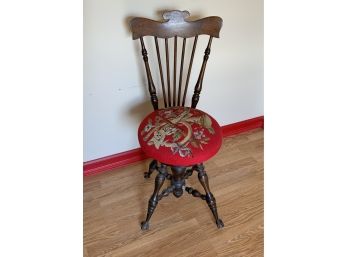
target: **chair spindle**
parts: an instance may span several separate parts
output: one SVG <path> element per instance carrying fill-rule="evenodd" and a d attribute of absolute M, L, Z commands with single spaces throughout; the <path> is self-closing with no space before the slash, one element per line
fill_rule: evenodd
<path fill-rule="evenodd" d="M 171 97 L 170 80 L 170 74 L 169 57 L 168 42 L 168 38 L 165 38 L 165 45 L 166 57 L 166 61 L 167 77 L 168 94 L 168 103 L 169 107 L 173 106 L 171 104 Z"/>
<path fill-rule="evenodd" d="M 177 58 L 177 36 L 175 36 L 174 39 L 174 70 L 173 87 L 173 106 L 176 106 L 176 74 Z"/>
<path fill-rule="evenodd" d="M 140 37 L 141 46 L 142 50 L 142 54 L 146 71 L 148 83 L 148 87 L 150 94 L 152 104 L 154 109 L 157 110 L 158 108 L 158 99 L 156 93 L 156 88 L 155 88 L 151 73 L 148 61 L 148 56 L 143 39 L 143 37 Z"/>
<path fill-rule="evenodd" d="M 182 76 L 183 74 L 184 58 L 185 54 L 186 38 L 183 38 L 182 51 L 181 58 L 180 71 L 179 80 L 178 97 L 178 102 L 177 100 L 178 105 L 180 105 L 181 95 Z"/>
<path fill-rule="evenodd" d="M 157 36 L 154 37 L 155 41 L 157 56 L 158 63 L 159 67 L 161 83 L 162 87 L 162 92 L 164 100 L 164 105 L 166 109 L 167 107 L 167 98 L 165 88 L 163 74 L 163 72 L 161 60 Z"/>
<path fill-rule="evenodd" d="M 195 36 L 194 42 L 191 54 L 190 60 L 189 67 L 186 80 L 184 94 L 182 104 L 183 107 L 185 104 L 186 97 L 187 91 L 187 90 L 189 82 L 191 71 L 193 61 L 196 48 L 198 37 L 199 36 Z"/>
<path fill-rule="evenodd" d="M 201 68 L 197 82 L 195 86 L 194 93 L 192 97 L 191 108 L 196 108 L 196 106 L 199 100 L 200 94 L 202 87 L 202 83 L 206 66 L 207 62 L 208 61 L 211 48 L 211 45 L 213 37 L 211 35 L 206 49 L 205 50 L 205 54 L 203 58 L 203 62 Z"/>

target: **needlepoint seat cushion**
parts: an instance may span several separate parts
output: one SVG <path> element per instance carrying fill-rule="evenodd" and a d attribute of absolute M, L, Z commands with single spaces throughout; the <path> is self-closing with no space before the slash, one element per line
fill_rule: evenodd
<path fill-rule="evenodd" d="M 200 110 L 187 107 L 170 107 L 165 109 L 156 110 L 148 115 L 141 123 L 138 130 L 138 138 L 142 149 L 146 155 L 164 164 L 179 166 L 189 166 L 204 162 L 216 154 L 221 146 L 222 142 L 222 135 L 221 128 L 215 119 L 206 113 Z"/>

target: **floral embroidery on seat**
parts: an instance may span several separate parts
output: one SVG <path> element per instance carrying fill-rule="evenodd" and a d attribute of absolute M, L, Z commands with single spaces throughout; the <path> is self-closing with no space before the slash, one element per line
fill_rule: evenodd
<path fill-rule="evenodd" d="M 208 115 L 200 111 L 186 107 L 173 107 L 173 108 L 158 110 L 154 123 L 150 117 L 141 132 L 142 139 L 149 145 L 153 145 L 156 149 L 160 149 L 160 147 L 169 147 L 173 154 L 178 154 L 182 157 L 188 157 L 192 156 L 191 147 L 203 149 L 203 145 L 206 145 L 210 139 L 208 134 L 216 134 L 212 126 L 212 120 Z"/>

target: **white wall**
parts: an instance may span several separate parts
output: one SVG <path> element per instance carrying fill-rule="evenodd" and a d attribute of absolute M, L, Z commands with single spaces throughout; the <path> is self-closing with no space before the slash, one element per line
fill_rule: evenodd
<path fill-rule="evenodd" d="M 144 116 L 152 110 L 146 87 L 144 69 L 139 49 L 139 41 L 132 41 L 128 26 L 128 22 L 131 17 L 140 16 L 160 20 L 159 12 L 163 10 L 187 10 L 194 16 L 202 17 L 215 15 L 223 18 L 224 22 L 219 39 L 213 39 L 212 50 L 206 72 L 200 101 L 197 107 L 209 113 L 216 118 L 220 125 L 225 125 L 263 115 L 263 0 L 222 0 L 218 1 L 200 0 L 185 1 L 159 0 L 84 0 L 84 161 L 92 160 L 139 147 L 137 140 L 137 127 Z M 193 88 L 202 59 L 204 46 L 196 50 L 195 63 L 198 69 L 192 71 L 190 88 Z"/>

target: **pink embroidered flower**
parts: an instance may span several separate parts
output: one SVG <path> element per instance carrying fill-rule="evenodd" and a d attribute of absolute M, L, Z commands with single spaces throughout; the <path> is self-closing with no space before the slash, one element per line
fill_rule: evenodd
<path fill-rule="evenodd" d="M 192 152 L 191 152 L 190 148 L 189 148 L 185 146 L 180 145 L 176 143 L 173 143 L 171 146 L 172 153 L 174 154 L 179 153 L 179 154 L 181 157 L 192 156 Z"/>
<path fill-rule="evenodd" d="M 194 138 L 198 140 L 199 140 L 205 137 L 203 129 L 202 130 L 194 131 L 193 134 Z"/>

